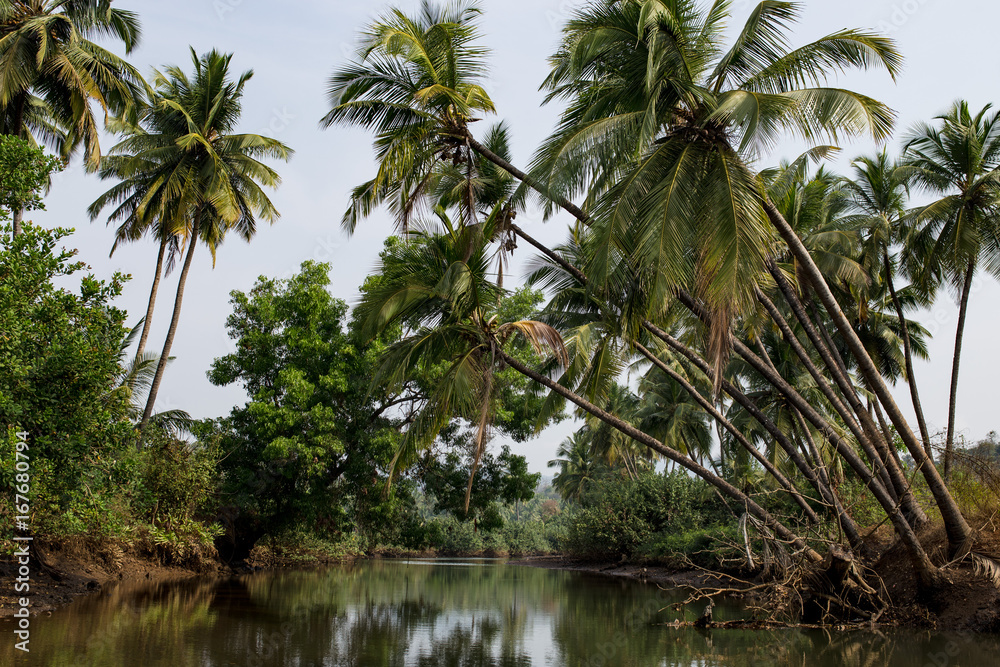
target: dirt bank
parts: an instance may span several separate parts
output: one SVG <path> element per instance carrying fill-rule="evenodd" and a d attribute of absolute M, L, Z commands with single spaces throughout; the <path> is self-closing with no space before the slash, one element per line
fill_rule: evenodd
<path fill-rule="evenodd" d="M 0 591 L 0 617 L 12 616 L 18 605 L 18 598 L 27 597 L 30 601 L 30 611 L 34 614 L 50 611 L 68 603 L 77 597 L 98 591 L 112 581 L 138 582 L 179 580 L 206 574 L 231 574 L 231 569 L 209 558 L 194 556 L 176 564 L 165 564 L 162 555 L 152 550 L 139 549 L 123 544 L 108 542 L 97 543 L 86 539 L 75 539 L 60 542 L 39 541 L 30 563 L 30 592 L 15 592 L 14 585 L 18 576 L 18 563 L 8 558 L 0 558 L 0 578 L 5 584 Z"/>

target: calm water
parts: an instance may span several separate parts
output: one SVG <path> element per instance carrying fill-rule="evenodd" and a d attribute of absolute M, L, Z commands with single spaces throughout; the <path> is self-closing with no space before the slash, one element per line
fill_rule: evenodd
<path fill-rule="evenodd" d="M 1000 637 L 966 636 L 923 632 L 699 631 L 666 625 L 683 614 L 669 608 L 684 595 L 633 582 L 599 576 L 512 566 L 490 561 L 367 561 L 317 572 L 263 573 L 230 580 L 202 580 L 138 588 L 118 587 L 33 620 L 30 657 L 13 650 L 11 622 L 1 622 L 0 665 L 132 667 L 236 666 L 445 666 L 466 667 L 548 665 L 695 666 L 764 666 L 775 665 L 875 667 L 892 666 L 977 667 L 1000 665 Z M 738 618 L 738 608 L 716 608 L 716 618 Z M 685 611 L 689 619 L 697 615 L 703 603 Z"/>

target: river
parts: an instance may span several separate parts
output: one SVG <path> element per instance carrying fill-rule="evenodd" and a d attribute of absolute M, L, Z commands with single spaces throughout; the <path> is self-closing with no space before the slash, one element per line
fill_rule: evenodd
<path fill-rule="evenodd" d="M 981 667 L 1000 664 L 1000 637 L 902 630 L 836 632 L 816 630 L 699 630 L 669 625 L 676 618 L 694 619 L 705 603 L 676 612 L 671 605 L 685 598 L 679 591 L 663 591 L 654 585 L 591 574 L 516 566 L 488 560 L 414 561 L 361 561 L 321 570 L 265 572 L 229 579 L 198 579 L 141 586 L 115 586 L 31 621 L 30 655 L 13 649 L 13 622 L 6 618 L 0 625 L 5 640 L 0 648 L 0 664 L 63 667 L 228 667 L 453 666 L 457 667 L 586 666 L 750 666 L 792 665 L 806 667 Z M 740 617 L 739 607 L 724 603 L 715 609 L 716 620 Z"/>

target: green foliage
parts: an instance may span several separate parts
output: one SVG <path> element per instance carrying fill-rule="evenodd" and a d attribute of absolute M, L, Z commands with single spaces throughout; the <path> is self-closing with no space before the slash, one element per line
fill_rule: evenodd
<path fill-rule="evenodd" d="M 57 158 L 48 155 L 40 148 L 34 147 L 24 140 L 14 136 L 0 135 L 0 220 L 6 219 L 17 210 L 34 210 L 45 209 L 40 192 L 46 185 L 50 176 L 62 169 L 62 164 Z"/>
<path fill-rule="evenodd" d="M 723 503 L 712 493 L 705 483 L 681 473 L 662 474 L 646 473 L 633 480 L 621 477 L 606 479 L 581 497 L 581 507 L 570 517 L 566 548 L 572 555 L 599 560 L 641 559 L 669 560 L 676 554 L 697 552 L 699 543 L 695 538 L 700 532 L 717 524 L 733 521 Z M 693 539 L 689 542 L 679 541 L 678 536 L 686 534 Z"/>
<path fill-rule="evenodd" d="M 386 409 L 393 398 L 368 389 L 381 344 L 360 345 L 346 329 L 347 305 L 329 295 L 329 265 L 305 262 L 300 273 L 286 280 L 260 278 L 249 293 L 232 292 L 233 312 L 227 320 L 228 333 L 235 343 L 235 351 L 215 361 L 207 376 L 217 386 L 240 383 L 250 395 L 250 402 L 219 421 L 202 423 L 197 430 L 202 441 L 216 440 L 222 453 L 222 490 L 225 503 L 238 509 L 247 520 L 250 533 L 273 533 L 299 521 L 312 524 L 331 534 L 351 530 L 352 518 L 362 519 L 361 531 L 372 527 L 367 522 L 390 523 L 397 515 L 400 503 L 394 493 L 384 494 L 384 469 L 390 461 L 399 437 L 396 421 Z M 352 506 L 358 511 L 351 517 L 347 510 Z"/>
<path fill-rule="evenodd" d="M 85 264 L 72 261 L 76 252 L 56 248 L 71 230 L 62 229 L 46 230 L 27 224 L 22 235 L 9 240 L 9 225 L 0 230 L 3 245 L 0 249 L 0 359 L 0 426 L 15 426 L 26 432 L 34 459 L 46 459 L 59 471 L 57 486 L 69 493 L 79 489 L 86 481 L 82 476 L 101 454 L 119 451 L 132 444 L 135 435 L 127 416 L 126 398 L 111 391 L 119 371 L 119 348 L 126 333 L 123 324 L 126 314 L 110 304 L 120 293 L 127 277 L 117 273 L 108 281 L 101 281 L 90 275 L 78 278 Z M 78 281 L 78 292 L 55 285 Z"/>
<path fill-rule="evenodd" d="M 477 528 L 489 531 L 498 529 L 504 524 L 499 512 L 499 504 L 531 500 L 541 475 L 528 473 L 526 458 L 510 453 L 509 447 L 504 446 L 499 455 L 495 456 L 487 452 L 483 454 L 472 482 L 472 488 L 468 512 L 465 511 L 465 499 L 471 472 L 471 455 L 462 456 L 458 451 L 450 451 L 440 458 L 427 458 L 422 475 L 426 492 L 434 497 L 434 510 L 448 513 L 460 520 L 472 521 Z"/>

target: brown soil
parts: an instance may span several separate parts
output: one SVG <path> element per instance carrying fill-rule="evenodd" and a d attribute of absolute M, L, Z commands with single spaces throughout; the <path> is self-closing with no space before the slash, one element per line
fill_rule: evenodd
<path fill-rule="evenodd" d="M 54 542 L 39 541 L 36 549 L 44 564 L 32 558 L 30 565 L 30 590 L 27 594 L 15 592 L 13 584 L 17 575 L 18 564 L 7 557 L 0 558 L 0 579 L 10 584 L 0 589 L 0 617 L 12 616 L 18 605 L 18 598 L 23 597 L 30 599 L 30 611 L 34 614 L 48 611 L 68 603 L 77 597 L 98 591 L 111 581 L 124 581 L 128 582 L 180 580 L 202 574 L 223 573 L 229 569 L 208 558 L 193 554 L 179 563 L 173 563 L 155 550 L 109 542 L 96 542 L 84 539 Z"/>

